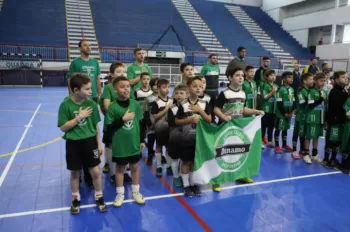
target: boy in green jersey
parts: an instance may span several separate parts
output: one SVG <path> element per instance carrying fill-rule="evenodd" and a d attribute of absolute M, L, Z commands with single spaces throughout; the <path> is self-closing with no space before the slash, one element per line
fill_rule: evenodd
<path fill-rule="evenodd" d="M 264 74 L 265 82 L 259 86 L 263 89 L 261 89 L 262 109 L 265 113 L 265 114 L 262 118 L 262 137 L 264 138 L 266 132 L 266 130 L 268 135 L 267 137 L 267 141 L 266 145 L 271 146 L 272 146 L 273 132 L 275 124 L 276 102 L 276 93 L 278 89 L 278 86 L 274 83 L 276 79 L 276 75 L 274 70 L 267 70 Z M 263 138 L 263 142 L 265 142 L 264 140 Z"/>
<path fill-rule="evenodd" d="M 142 110 L 143 106 L 145 99 L 153 93 L 152 89 L 150 87 L 150 75 L 147 73 L 149 72 L 143 72 L 140 77 L 141 85 L 142 83 L 141 87 L 136 89 L 134 93 L 135 99 L 135 100 L 139 102 Z"/>
<path fill-rule="evenodd" d="M 313 74 L 309 73 L 305 73 L 301 75 L 301 82 L 302 86 L 301 87 L 297 92 L 297 97 L 296 101 L 297 105 L 295 121 L 292 142 L 293 140 L 293 149 L 292 158 L 297 160 L 300 159 L 300 155 L 303 155 L 305 152 L 305 145 L 306 121 L 306 117 L 308 96 L 308 92 L 314 85 Z M 298 136 L 299 138 L 299 145 L 300 143 L 299 152 L 298 154 L 297 150 L 297 146 Z"/>
<path fill-rule="evenodd" d="M 276 122 L 275 129 L 276 127 L 275 134 L 275 153 L 282 153 L 283 148 L 284 151 L 291 152 L 294 150 L 289 146 L 287 144 L 287 132 L 290 128 L 291 119 L 294 113 L 295 107 L 294 90 L 291 86 L 293 82 L 293 74 L 294 73 L 287 71 L 282 74 L 283 85 L 278 89 L 276 96 L 277 107 L 276 108 Z M 281 148 L 279 144 L 280 134 L 282 132 L 282 150 Z"/>
<path fill-rule="evenodd" d="M 257 87 L 256 83 L 253 78 L 254 78 L 255 71 L 253 66 L 247 66 L 245 69 L 245 81 L 243 82 L 242 89 L 245 92 L 247 101 L 247 107 L 251 109 L 257 109 Z"/>
<path fill-rule="evenodd" d="M 76 73 L 70 79 L 70 87 L 73 94 L 71 98 L 62 102 L 59 108 L 58 119 L 58 127 L 65 133 L 63 137 L 66 141 L 66 155 L 67 169 L 71 171 L 71 185 L 72 195 L 71 214 L 80 214 L 80 204 L 79 181 L 81 169 L 83 167 L 89 170 L 91 175 L 95 191 L 95 196 L 96 204 L 100 212 L 105 212 L 108 210 L 103 198 L 102 189 L 102 183 L 99 166 L 102 153 L 102 147 L 100 141 L 98 122 L 100 121 L 100 117 L 97 105 L 94 101 L 90 99 L 92 92 L 91 87 L 92 85 L 89 77 L 80 73 Z"/>
<path fill-rule="evenodd" d="M 345 114 L 346 118 L 346 122 L 344 127 L 343 132 L 342 140 L 341 149 L 343 156 L 342 164 L 340 166 L 341 169 L 344 173 L 349 174 L 350 168 L 350 156 L 349 158 L 350 152 L 350 96 L 349 96 L 346 101 L 344 105 Z M 347 93 L 350 95 L 350 92 Z"/>
<path fill-rule="evenodd" d="M 158 97 L 158 92 L 157 83 L 159 79 L 158 77 L 153 77 L 150 81 L 150 87 L 153 93 L 147 97 L 146 98 L 143 105 L 142 110 L 144 117 L 144 121 L 147 127 L 147 146 L 148 152 L 147 165 L 152 165 L 153 158 L 155 153 L 154 149 L 155 139 L 155 130 L 154 125 L 155 127 L 155 121 L 152 114 L 151 113 L 152 108 L 152 104 Z"/>
<path fill-rule="evenodd" d="M 136 203 L 141 204 L 146 203 L 139 191 L 139 168 L 138 163 L 141 158 L 140 152 L 144 149 L 145 145 L 144 141 L 145 137 L 145 130 L 143 120 L 143 116 L 138 102 L 130 98 L 130 84 L 128 78 L 121 76 L 123 77 L 118 77 L 114 80 L 113 85 L 117 92 L 118 97 L 116 101 L 111 104 L 108 109 L 105 120 L 106 120 L 106 124 L 107 132 L 112 134 L 112 148 L 113 160 L 116 164 L 116 189 L 117 195 L 113 204 L 115 208 L 122 206 L 125 197 L 124 196 L 125 191 L 123 183 L 125 167 L 128 163 L 130 166 L 132 178 L 132 196 Z"/>
<path fill-rule="evenodd" d="M 327 92 L 323 88 L 325 84 L 326 78 L 325 73 L 317 73 L 314 77 L 314 81 L 315 83 L 314 88 L 309 89 L 308 98 L 308 107 L 306 115 L 306 125 L 305 154 L 303 154 L 303 159 L 307 164 L 311 164 L 312 160 L 316 162 L 321 162 L 318 153 L 318 141 L 319 137 L 323 135 L 323 130 L 325 122 L 325 116 L 327 105 Z M 313 139 L 312 157 L 310 157 L 309 152 L 310 140 Z"/>

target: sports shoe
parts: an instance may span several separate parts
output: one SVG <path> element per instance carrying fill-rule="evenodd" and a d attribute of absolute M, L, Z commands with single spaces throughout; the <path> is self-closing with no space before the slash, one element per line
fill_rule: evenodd
<path fill-rule="evenodd" d="M 174 176 L 173 181 L 173 185 L 176 187 L 182 187 L 182 181 L 181 177 L 175 178 Z"/>
<path fill-rule="evenodd" d="M 123 193 L 118 193 L 115 198 L 114 203 L 113 201 L 113 206 L 119 208 L 117 207 L 121 207 L 123 203 L 125 197 Z"/>
<path fill-rule="evenodd" d="M 101 197 L 96 200 L 96 205 L 99 210 L 102 214 L 102 212 L 107 212 L 108 210 L 107 204 L 106 206 L 104 199 L 102 198 L 104 197 Z"/>
<path fill-rule="evenodd" d="M 133 192 L 132 195 L 133 198 L 137 204 L 145 204 L 145 201 L 141 193 L 139 192 Z"/>
<path fill-rule="evenodd" d="M 329 167 L 329 161 L 324 159 L 321 163 L 323 166 L 328 167 Z"/>
<path fill-rule="evenodd" d="M 300 156 L 298 152 L 296 151 L 294 151 L 291 155 L 292 158 L 298 160 L 300 159 Z"/>
<path fill-rule="evenodd" d="M 76 199 L 75 198 L 72 202 L 70 210 L 71 212 L 71 214 L 75 215 L 80 213 L 80 201 L 79 201 Z"/>
<path fill-rule="evenodd" d="M 167 163 L 166 159 L 162 154 L 161 158 L 161 162 L 162 164 L 166 164 Z"/>
<path fill-rule="evenodd" d="M 302 157 L 304 158 L 303 159 L 306 164 L 312 164 L 312 159 L 311 161 L 310 155 L 306 155 Z"/>
<path fill-rule="evenodd" d="M 321 163 L 322 162 L 319 156 L 320 155 L 315 155 L 317 156 L 311 156 L 312 161 L 319 163 Z"/>
<path fill-rule="evenodd" d="M 172 174 L 173 176 L 172 168 L 171 167 L 167 167 L 167 171 L 166 169 L 167 175 L 171 176 Z"/>
<path fill-rule="evenodd" d="M 263 144 L 267 144 L 268 142 L 267 138 L 265 137 L 263 137 L 262 140 Z"/>
<path fill-rule="evenodd" d="M 132 179 L 129 175 L 128 173 L 124 173 L 124 182 L 123 180 L 124 184 L 132 184 Z"/>
<path fill-rule="evenodd" d="M 193 192 L 195 196 L 201 196 L 201 191 L 199 186 L 195 185 L 193 186 L 191 186 L 192 192 Z"/>
<path fill-rule="evenodd" d="M 281 148 L 287 152 L 293 152 L 293 148 L 289 147 L 291 146 L 285 145 L 287 146 L 284 146 Z"/>
<path fill-rule="evenodd" d="M 329 163 L 329 167 L 331 168 L 335 168 L 339 167 L 340 163 L 339 164 L 338 160 L 330 160 Z"/>
<path fill-rule="evenodd" d="M 162 167 L 158 167 L 156 170 L 156 175 L 157 177 L 161 177 L 163 175 L 162 170 L 163 172 Z"/>
<path fill-rule="evenodd" d="M 265 146 L 262 142 L 262 150 L 266 149 L 265 148 Z"/>
<path fill-rule="evenodd" d="M 151 154 L 149 154 L 147 158 L 146 164 L 148 165 L 152 165 L 153 161 L 153 155 Z"/>
<path fill-rule="evenodd" d="M 194 194 L 191 187 L 189 186 L 188 186 L 184 188 L 184 195 L 189 198 L 192 198 Z"/>
<path fill-rule="evenodd" d="M 110 170 L 108 163 L 105 163 L 105 164 L 102 170 L 104 174 L 105 173 L 108 173 Z"/>
<path fill-rule="evenodd" d="M 255 181 L 250 178 L 242 178 L 237 180 L 238 182 L 247 183 L 255 183 L 253 182 Z"/>
<path fill-rule="evenodd" d="M 213 184 L 212 186 L 212 190 L 216 192 L 220 192 L 221 190 L 220 184 Z"/>
<path fill-rule="evenodd" d="M 282 148 L 281 150 L 280 146 L 276 146 L 275 149 L 276 154 L 277 153 L 281 153 L 279 154 L 283 153 Z"/>

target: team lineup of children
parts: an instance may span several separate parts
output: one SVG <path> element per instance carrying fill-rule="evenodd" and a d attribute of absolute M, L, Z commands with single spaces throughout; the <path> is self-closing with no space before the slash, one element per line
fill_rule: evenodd
<path fill-rule="evenodd" d="M 245 70 L 238 68 L 227 70 L 226 74 L 230 84 L 218 96 L 213 105 L 210 96 L 204 93 L 206 86 L 206 78 L 194 75 L 192 63 L 182 63 L 180 69 L 183 81 L 175 87 L 172 97 L 168 96 L 170 91 L 169 80 L 153 77 L 150 69 L 144 68 L 135 79 L 139 78 L 139 82 L 134 82 L 125 77 L 123 63 L 115 63 L 111 65 L 109 79 L 99 100 L 102 113 L 105 117 L 102 141 L 105 145 L 105 161 L 104 172 L 111 172 L 111 181 L 117 186 L 114 207 L 121 207 L 125 197 L 124 180 L 129 177 L 125 170 L 130 169 L 132 197 L 137 204 L 144 204 L 145 200 L 140 192 L 138 163 L 142 157 L 141 153 L 146 146 L 145 140 L 147 136 L 148 159 L 147 164 L 152 165 L 154 156 L 156 161 L 156 175 L 160 178 L 163 174 L 162 163 L 166 163 L 167 173 L 173 175 L 173 184 L 178 187 L 183 187 L 185 197 L 201 196 L 200 187 L 194 184 L 191 179 L 195 154 L 196 125 L 201 117 L 207 123 L 215 123 L 212 116 L 218 117 L 218 124 L 241 117 L 255 115 L 262 115 L 262 129 L 263 143 L 267 146 L 273 146 L 273 138 L 276 153 L 282 153 L 282 149 L 291 152 L 294 159 L 303 158 L 306 163 L 321 162 L 327 166 L 334 167 L 339 165 L 336 160 L 337 148 L 341 145 L 343 156 L 347 158 L 350 146 L 347 140 L 350 132 L 350 101 L 344 88 L 348 84 L 345 72 L 334 72 L 334 86 L 329 95 L 323 89 L 327 77 L 322 73 L 313 74 L 305 73 L 301 76 L 302 86 L 297 90 L 292 90 L 293 73 L 287 72 L 282 73 L 283 85 L 279 88 L 275 83 L 276 75 L 273 70 L 262 71 L 263 79 L 256 83 L 254 79 L 254 67 L 248 65 Z M 77 73 L 70 77 L 70 88 L 73 93 L 61 103 L 59 110 L 58 125 L 65 134 L 67 169 L 71 171 L 72 204 L 70 213 L 78 214 L 80 210 L 79 180 L 81 167 L 89 167 L 95 192 L 96 205 L 101 213 L 108 210 L 103 198 L 102 183 L 99 166 L 102 149 L 98 124 L 101 120 L 97 105 L 91 98 L 92 88 L 91 78 L 83 74 Z M 327 122 L 326 152 L 323 163 L 318 156 L 318 139 L 322 134 Z M 292 116 L 296 114 L 293 138 L 293 148 L 287 146 L 287 132 L 290 128 Z M 220 191 L 220 185 L 213 185 L 213 191 Z M 299 137 L 301 151 L 297 152 L 297 141 Z M 312 139 L 312 156 L 309 155 L 309 146 Z M 251 183 L 251 179 L 247 177 L 240 181 Z M 282 148 L 280 146 L 280 133 L 282 137 Z M 296 100 L 294 91 L 298 91 Z"/>

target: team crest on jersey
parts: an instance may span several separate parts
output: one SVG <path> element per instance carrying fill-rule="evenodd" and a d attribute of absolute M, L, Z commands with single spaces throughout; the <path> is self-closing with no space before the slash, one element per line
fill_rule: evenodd
<path fill-rule="evenodd" d="M 218 165 L 223 169 L 227 171 L 234 172 L 238 171 L 244 164 L 247 160 L 251 144 L 251 142 L 247 134 L 241 129 L 235 126 L 231 126 L 224 130 L 218 137 L 214 145 L 215 149 L 215 159 Z"/>
<path fill-rule="evenodd" d="M 96 150 L 93 150 L 94 156 L 95 159 L 99 158 L 98 149 L 94 149 Z"/>
<path fill-rule="evenodd" d="M 123 127 L 123 129 L 128 130 L 130 130 L 134 127 L 133 120 L 128 120 L 130 121 L 125 121 Z"/>
<path fill-rule="evenodd" d="M 78 121 L 78 126 L 82 126 L 86 125 L 87 121 L 86 122 L 86 118 L 85 118 L 80 121 Z M 73 112 L 75 116 L 76 118 L 79 114 L 79 111 L 75 111 Z"/>

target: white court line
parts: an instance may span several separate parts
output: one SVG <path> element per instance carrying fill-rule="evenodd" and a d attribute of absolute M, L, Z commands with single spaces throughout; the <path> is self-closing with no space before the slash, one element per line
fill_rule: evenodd
<path fill-rule="evenodd" d="M 41 106 L 41 104 L 39 104 L 36 109 L 24 131 L 14 151 L 3 172 L 0 178 L 0 187 L 1 187 L 5 179 L 12 164 L 16 156 L 23 141 L 28 131 L 31 126 L 33 121 Z"/>
<path fill-rule="evenodd" d="M 322 176 L 338 174 L 342 172 L 336 171 L 335 172 L 331 172 L 315 174 L 301 176 L 285 178 L 265 181 L 258 182 L 250 184 L 246 184 L 230 186 L 223 187 L 220 189 L 225 190 L 226 190 L 238 188 L 242 188 L 268 184 L 288 181 L 302 179 Z M 0 219 L 5 218 L 7 218 L 23 216 L 35 214 L 49 213 L 62 211 L 66 211 L 70 210 L 70 207 L 64 207 L 60 208 L 48 209 L 41 210 L 37 210 L 31 211 L 0 215 Z M 168 198 L 179 196 L 183 196 L 185 194 L 181 193 L 177 193 L 175 194 L 167 194 L 148 197 L 143 198 L 147 201 L 159 199 Z M 94 204 L 90 204 L 88 205 L 83 205 L 79 208 L 89 208 L 96 207 L 96 205 Z M 124 203 L 131 203 L 135 201 L 131 199 L 130 199 L 129 200 L 125 200 Z M 212 190 L 211 189 L 207 189 L 202 191 L 203 192 L 212 192 Z M 107 205 L 111 205 L 114 203 L 112 202 L 106 202 Z"/>

